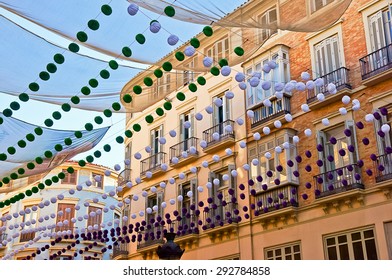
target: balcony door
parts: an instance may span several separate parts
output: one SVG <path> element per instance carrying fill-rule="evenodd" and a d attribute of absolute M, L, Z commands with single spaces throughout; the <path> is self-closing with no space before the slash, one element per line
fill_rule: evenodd
<path fill-rule="evenodd" d="M 221 99 L 222 101 L 222 106 L 218 106 L 214 105 L 213 118 L 213 126 L 215 127 L 214 132 L 218 132 L 220 135 L 224 134 L 224 123 L 228 120 L 230 120 L 230 103 L 228 99 L 226 99 L 223 95 L 221 96 L 215 97 L 213 101 L 215 102 L 216 99 Z"/>
<path fill-rule="evenodd" d="M 161 154 L 163 148 L 159 141 L 160 138 L 163 137 L 163 125 L 161 125 L 156 128 L 150 131 L 150 138 L 151 154 L 150 152 L 151 158 L 149 164 L 150 168 L 153 168 L 161 164 L 163 159 Z"/>
<path fill-rule="evenodd" d="M 316 66 L 316 76 L 321 77 L 333 72 L 343 66 L 343 60 L 341 54 L 338 33 L 332 36 L 325 39 L 314 46 L 315 50 Z M 342 77 L 340 71 L 336 71 L 334 75 L 328 75 L 327 80 L 323 79 L 325 84 L 332 83 L 338 84 Z"/>
<path fill-rule="evenodd" d="M 181 151 L 187 151 L 191 145 L 190 146 L 190 141 L 186 141 L 189 139 L 193 137 L 194 137 L 194 111 L 192 110 L 180 115 L 180 142 L 182 143 L 181 148 L 180 146 Z M 189 128 L 185 128 L 184 125 L 185 122 L 190 122 L 191 126 Z"/>

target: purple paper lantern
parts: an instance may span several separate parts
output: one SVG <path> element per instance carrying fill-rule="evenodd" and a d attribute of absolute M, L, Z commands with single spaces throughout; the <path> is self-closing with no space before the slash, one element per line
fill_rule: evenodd
<path fill-rule="evenodd" d="M 262 188 L 265 192 L 268 188 L 268 185 L 267 184 L 263 184 L 262 187 Z"/>
<path fill-rule="evenodd" d="M 251 179 L 249 179 L 248 182 L 249 185 L 252 186 L 254 185 L 254 181 Z"/>
<path fill-rule="evenodd" d="M 299 156 L 295 156 L 297 157 L 295 158 L 297 162 L 298 163 L 302 162 L 302 157 L 298 155 Z"/>
<path fill-rule="evenodd" d="M 302 193 L 302 198 L 305 200 L 309 199 L 308 198 L 308 196 L 305 192 L 303 195 Z"/>
<path fill-rule="evenodd" d="M 306 164 L 305 169 L 307 172 L 311 172 L 312 170 L 311 165 L 307 165 Z"/>
<path fill-rule="evenodd" d="M 296 169 L 294 172 L 293 170 L 293 174 L 295 177 L 299 177 L 300 175 L 298 171 Z"/>
<path fill-rule="evenodd" d="M 364 128 L 364 124 L 360 121 L 358 122 L 356 122 L 356 127 L 359 129 L 363 129 Z"/>
<path fill-rule="evenodd" d="M 288 160 L 287 163 L 287 164 L 289 167 L 293 167 L 294 166 L 294 162 L 292 160 Z"/>
<path fill-rule="evenodd" d="M 263 180 L 262 176 L 258 175 L 256 179 L 258 182 L 262 182 Z"/>
<path fill-rule="evenodd" d="M 252 196 L 255 196 L 257 192 L 256 191 L 255 189 L 252 189 L 250 192 Z"/>
<path fill-rule="evenodd" d="M 324 149 L 323 145 L 319 144 L 317 146 L 317 150 L 320 152 L 322 152 Z"/>
<path fill-rule="evenodd" d="M 332 145 L 335 145 L 337 143 L 337 139 L 336 138 L 332 136 L 329 141 Z"/>
<path fill-rule="evenodd" d="M 245 186 L 241 183 L 239 186 L 240 191 L 241 190 L 244 190 L 245 188 Z"/>
<path fill-rule="evenodd" d="M 376 161 L 377 159 L 377 155 L 373 154 L 371 154 L 370 157 L 372 161 Z"/>
<path fill-rule="evenodd" d="M 376 120 L 380 120 L 381 119 L 381 115 L 377 112 L 374 112 L 373 115 Z"/>
<path fill-rule="evenodd" d="M 306 157 L 311 158 L 312 154 L 308 149 L 305 153 Z"/>
<path fill-rule="evenodd" d="M 311 183 L 310 182 L 306 182 L 305 185 L 306 188 L 309 189 L 312 187 Z"/>

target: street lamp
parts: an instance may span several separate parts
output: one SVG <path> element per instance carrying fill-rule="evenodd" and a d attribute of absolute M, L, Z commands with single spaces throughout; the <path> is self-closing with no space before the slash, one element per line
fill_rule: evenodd
<path fill-rule="evenodd" d="M 181 249 L 179 245 L 175 243 L 174 244 L 174 240 L 176 235 L 175 233 L 166 232 L 164 236 L 166 240 L 166 243 L 161 246 L 158 246 L 157 251 L 156 251 L 158 256 L 160 260 L 177 260 L 181 259 L 182 256 L 185 250 L 186 249 Z"/>

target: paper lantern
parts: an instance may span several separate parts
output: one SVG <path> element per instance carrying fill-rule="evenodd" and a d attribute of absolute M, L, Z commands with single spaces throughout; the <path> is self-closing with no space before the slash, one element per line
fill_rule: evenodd
<path fill-rule="evenodd" d="M 259 139 L 260 141 L 261 137 L 260 133 L 257 132 L 253 134 L 253 136 L 254 140 L 258 141 Z"/>
<path fill-rule="evenodd" d="M 214 110 L 213 109 L 211 106 L 207 106 L 205 109 L 205 110 L 208 114 L 212 114 Z"/>
<path fill-rule="evenodd" d="M 235 79 L 238 83 L 241 82 L 245 81 L 245 76 L 242 72 L 238 72 L 235 76 Z"/>
<path fill-rule="evenodd" d="M 316 95 L 317 100 L 321 102 L 325 100 L 325 95 L 322 93 L 320 93 Z"/>
<path fill-rule="evenodd" d="M 132 3 L 128 6 L 127 10 L 129 15 L 133 16 L 136 15 L 139 9 L 139 6 L 137 4 L 133 3 Z"/>
<path fill-rule="evenodd" d="M 284 94 L 282 93 L 284 92 L 278 91 L 274 93 L 276 94 L 275 95 L 277 99 L 282 99 Z"/>
<path fill-rule="evenodd" d="M 250 86 L 253 87 L 257 87 L 259 85 L 260 81 L 260 79 L 256 77 L 252 77 L 249 81 Z"/>
<path fill-rule="evenodd" d="M 322 119 L 322 123 L 324 126 L 328 126 L 330 123 L 328 118 L 324 118 Z"/>
<path fill-rule="evenodd" d="M 195 49 L 193 46 L 187 46 L 184 51 L 184 54 L 189 57 L 194 55 L 196 50 Z"/>
<path fill-rule="evenodd" d="M 153 33 L 157 33 L 159 32 L 161 28 L 161 24 L 157 21 L 152 21 L 149 27 L 150 31 Z"/>
<path fill-rule="evenodd" d="M 250 168 L 249 164 L 244 164 L 243 167 L 244 170 L 249 171 L 250 169 Z"/>
<path fill-rule="evenodd" d="M 263 127 L 263 132 L 265 135 L 269 135 L 271 131 L 269 127 Z"/>
<path fill-rule="evenodd" d="M 374 118 L 374 115 L 372 114 L 367 114 L 365 117 L 365 121 L 368 122 L 373 122 Z"/>
<path fill-rule="evenodd" d="M 173 34 L 172 34 L 168 37 L 167 41 L 169 45 L 173 46 L 177 44 L 179 40 L 178 36 L 177 36 Z"/>
<path fill-rule="evenodd" d="M 252 165 L 257 166 L 259 165 L 259 160 L 255 158 L 255 159 L 252 160 Z"/>
<path fill-rule="evenodd" d="M 221 107 L 223 104 L 223 100 L 221 98 L 217 98 L 214 100 L 214 104 L 218 107 Z"/>
<path fill-rule="evenodd" d="M 225 149 L 225 151 L 226 155 L 230 156 L 233 155 L 233 151 L 229 148 Z"/>
<path fill-rule="evenodd" d="M 245 90 L 247 88 L 247 84 L 244 82 L 240 82 L 238 85 L 241 90 Z"/>
<path fill-rule="evenodd" d="M 248 118 L 254 118 L 254 112 L 252 110 L 248 110 L 247 113 Z"/>
<path fill-rule="evenodd" d="M 206 68 L 210 68 L 211 67 L 213 63 L 213 59 L 210 57 L 205 57 L 203 60 L 203 64 Z"/>
<path fill-rule="evenodd" d="M 272 105 L 271 101 L 268 99 L 264 99 L 263 101 L 263 105 L 267 107 L 271 107 Z"/>
<path fill-rule="evenodd" d="M 241 126 L 242 125 L 244 124 L 244 120 L 242 118 L 238 118 L 236 122 L 237 122 L 237 124 Z"/>
<path fill-rule="evenodd" d="M 381 131 L 385 133 L 388 133 L 390 130 L 391 129 L 389 125 L 387 124 L 383 124 L 381 127 Z"/>
<path fill-rule="evenodd" d="M 335 94 L 336 92 L 336 85 L 332 83 L 329 83 L 327 87 L 328 92 L 332 94 Z"/>
<path fill-rule="evenodd" d="M 277 120 L 275 121 L 274 122 L 274 126 L 277 128 L 281 128 L 282 124 L 281 121 Z"/>
<path fill-rule="evenodd" d="M 315 87 L 315 83 L 314 82 L 310 80 L 311 81 L 307 81 L 306 84 L 306 88 L 309 90 L 313 90 Z"/>
<path fill-rule="evenodd" d="M 285 114 L 285 116 L 284 117 L 287 122 L 291 122 L 293 119 L 291 114 Z"/>
<path fill-rule="evenodd" d="M 299 91 L 304 91 L 306 89 L 306 85 L 302 82 L 298 82 L 296 85 L 296 90 Z"/>
<path fill-rule="evenodd" d="M 231 68 L 228 66 L 224 66 L 221 68 L 221 72 L 222 76 L 229 76 L 231 72 Z"/>
<path fill-rule="evenodd" d="M 318 87 L 322 87 L 324 84 L 324 80 L 321 78 L 317 78 L 315 81 L 315 85 Z"/>
<path fill-rule="evenodd" d="M 240 141 L 239 146 L 242 148 L 246 148 L 246 142 L 244 141 Z"/>
<path fill-rule="evenodd" d="M 290 82 L 286 84 L 284 88 L 285 92 L 291 93 L 294 89 L 295 86 L 294 83 Z"/>
<path fill-rule="evenodd" d="M 342 100 L 343 104 L 347 105 L 347 103 L 348 105 L 350 101 L 350 97 L 346 95 L 342 97 Z"/>
<path fill-rule="evenodd" d="M 307 72 L 302 72 L 301 75 L 302 80 L 307 81 L 310 79 L 310 74 Z"/>
<path fill-rule="evenodd" d="M 310 110 L 309 106 L 307 105 L 309 104 L 302 104 L 301 106 L 301 110 L 304 112 L 309 112 Z"/>
<path fill-rule="evenodd" d="M 309 129 L 305 129 L 305 131 L 304 132 L 307 137 L 310 137 L 312 135 L 312 131 Z"/>

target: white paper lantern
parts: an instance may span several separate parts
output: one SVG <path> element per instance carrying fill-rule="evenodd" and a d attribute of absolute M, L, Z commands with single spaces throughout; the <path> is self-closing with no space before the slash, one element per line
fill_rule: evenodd
<path fill-rule="evenodd" d="M 261 137 L 260 133 L 257 132 L 253 134 L 253 136 L 254 140 L 258 141 L 259 139 L 260 141 Z"/>
<path fill-rule="evenodd" d="M 197 151 L 196 147 L 192 146 L 189 148 L 189 153 L 192 154 L 196 154 L 197 152 Z"/>
<path fill-rule="evenodd" d="M 269 73 L 271 70 L 270 66 L 268 64 L 264 64 L 262 68 L 265 73 Z"/>
<path fill-rule="evenodd" d="M 271 101 L 268 99 L 264 99 L 263 102 L 264 106 L 269 107 L 273 106 L 272 105 Z"/>
<path fill-rule="evenodd" d="M 306 84 L 306 88 L 309 90 L 313 90 L 315 87 L 315 85 L 314 81 L 310 80 L 311 81 L 307 81 Z"/>
<path fill-rule="evenodd" d="M 282 126 L 282 125 L 281 121 L 277 120 L 275 121 L 274 122 L 274 126 L 277 128 L 281 128 Z"/>
<path fill-rule="evenodd" d="M 156 193 L 157 189 L 155 186 L 151 187 L 150 189 L 152 193 Z"/>
<path fill-rule="evenodd" d="M 213 109 L 211 106 L 207 106 L 205 109 L 205 110 L 208 114 L 212 114 L 214 110 Z"/>
<path fill-rule="evenodd" d="M 215 155 L 212 157 L 213 161 L 218 162 L 219 162 L 220 158 L 218 155 Z"/>
<path fill-rule="evenodd" d="M 242 118 L 238 118 L 236 122 L 237 122 L 237 124 L 241 126 L 242 125 L 244 124 L 244 120 Z"/>
<path fill-rule="evenodd" d="M 301 106 L 301 110 L 306 113 L 307 112 L 311 111 L 310 110 L 309 106 L 307 105 L 309 104 L 302 104 Z"/>
<path fill-rule="evenodd" d="M 229 148 L 225 149 L 225 151 L 226 155 L 230 156 L 234 153 L 233 152 L 230 148 Z"/>
<path fill-rule="evenodd" d="M 252 110 L 248 110 L 247 113 L 248 118 L 254 118 L 254 112 Z"/>
<path fill-rule="evenodd" d="M 365 121 L 368 122 L 373 122 L 374 118 L 374 115 L 372 114 L 367 114 L 365 117 Z"/>
<path fill-rule="evenodd" d="M 358 104 L 356 104 L 352 106 L 352 110 L 355 111 L 361 110 L 360 109 L 360 105 Z"/>
<path fill-rule="evenodd" d="M 302 72 L 301 75 L 302 80 L 307 81 L 310 79 L 310 74 L 307 72 Z"/>
<path fill-rule="evenodd" d="M 121 170 L 121 166 L 119 164 L 115 164 L 114 168 L 116 171 L 120 171 Z"/>
<path fill-rule="evenodd" d="M 179 179 L 183 180 L 184 178 L 185 180 L 185 175 L 182 171 L 180 174 L 179 172 Z"/>
<path fill-rule="evenodd" d="M 221 68 L 221 72 L 222 76 L 229 76 L 231 72 L 231 68 L 228 66 L 226 65 Z"/>
<path fill-rule="evenodd" d="M 329 119 L 328 118 L 324 118 L 322 119 L 322 123 L 324 126 L 328 126 L 330 123 Z"/>
<path fill-rule="evenodd" d="M 139 211 L 139 216 L 142 217 L 144 216 L 144 211 Z"/>
<path fill-rule="evenodd" d="M 203 119 L 203 115 L 201 113 L 197 113 L 195 114 L 195 118 L 197 121 L 201 121 Z"/>
<path fill-rule="evenodd" d="M 280 146 L 276 146 L 278 147 L 275 147 L 275 152 L 279 154 L 282 153 L 282 148 Z"/>
<path fill-rule="evenodd" d="M 309 129 L 305 129 L 305 131 L 304 132 L 307 137 L 311 136 L 312 135 L 312 131 Z"/>
<path fill-rule="evenodd" d="M 342 115 L 346 115 L 347 113 L 347 112 L 346 108 L 342 107 L 340 108 L 339 109 L 339 113 Z"/>
<path fill-rule="evenodd" d="M 150 24 L 149 28 L 152 33 L 154 33 L 154 34 L 159 32 L 161 28 L 161 24 L 159 22 L 155 21 L 154 21 Z"/>
<path fill-rule="evenodd" d="M 85 183 L 87 187 L 90 187 L 92 185 L 92 181 L 91 180 L 87 180 Z"/>
<path fill-rule="evenodd" d="M 230 100 L 231 99 L 235 98 L 234 97 L 234 93 L 232 91 L 228 91 L 226 92 L 225 93 L 225 97 Z"/>
<path fill-rule="evenodd" d="M 242 148 L 246 148 L 246 142 L 244 141 L 240 141 L 239 146 Z"/>
<path fill-rule="evenodd" d="M 166 138 L 164 137 L 160 137 L 158 141 L 159 141 L 160 144 L 166 144 Z"/>
<path fill-rule="evenodd" d="M 350 103 L 351 98 L 348 96 L 346 95 L 342 97 L 342 100 L 343 104 L 347 105 L 348 104 Z"/>
<path fill-rule="evenodd" d="M 254 77 L 259 79 L 260 81 L 262 74 L 261 76 L 261 72 L 256 72 L 258 71 L 254 72 L 251 74 L 251 77 Z"/>
<path fill-rule="evenodd" d="M 156 205 L 155 204 L 152 208 L 153 211 L 156 212 L 158 211 L 158 206 Z"/>
<path fill-rule="evenodd" d="M 163 208 L 163 209 L 167 207 L 167 203 L 166 202 L 162 202 L 161 204 L 161 208 Z"/>
<path fill-rule="evenodd" d="M 273 60 L 271 60 L 267 62 L 269 67 L 271 68 L 269 69 L 275 69 L 277 67 L 277 63 Z"/>
<path fill-rule="evenodd" d="M 249 171 L 250 169 L 250 168 L 249 164 L 244 164 L 243 167 L 244 170 Z"/>
<path fill-rule="evenodd" d="M 175 183 L 175 179 L 173 178 L 169 178 L 169 182 L 170 184 L 174 184 Z"/>
<path fill-rule="evenodd" d="M 202 186 L 198 186 L 197 189 L 198 192 L 203 192 L 203 187 Z"/>
<path fill-rule="evenodd" d="M 191 173 L 196 173 L 197 171 L 197 167 L 191 167 L 190 170 Z"/>
<path fill-rule="evenodd" d="M 140 160 L 142 156 L 141 155 L 139 152 L 136 152 L 134 155 L 135 159 Z"/>
<path fill-rule="evenodd" d="M 139 9 L 139 6 L 137 4 L 133 3 L 132 3 L 128 6 L 127 10 L 129 15 L 133 16 L 136 15 Z"/>
<path fill-rule="evenodd" d="M 173 205 L 176 203 L 175 199 L 170 199 L 169 202 L 172 206 Z"/>
<path fill-rule="evenodd" d="M 217 186 L 218 185 L 220 185 L 220 180 L 218 178 L 214 178 L 216 179 L 213 179 L 213 184 Z"/>
<path fill-rule="evenodd" d="M 302 82 L 298 82 L 296 85 L 296 90 L 299 91 L 304 91 L 306 89 L 306 85 Z"/>
<path fill-rule="evenodd" d="M 203 167 L 206 168 L 210 165 L 209 164 L 208 161 L 203 161 L 202 164 Z"/>
<path fill-rule="evenodd" d="M 187 46 L 184 50 L 184 54 L 189 57 L 194 55 L 196 50 L 195 49 L 193 46 Z"/>
<path fill-rule="evenodd" d="M 203 64 L 206 68 L 210 68 L 211 67 L 213 63 L 213 59 L 210 57 L 205 57 L 203 60 Z"/>
<path fill-rule="evenodd" d="M 286 84 L 284 88 L 285 92 L 290 93 L 294 90 L 295 85 L 292 83 L 290 82 Z"/>
<path fill-rule="evenodd" d="M 389 132 L 391 128 L 390 127 L 388 124 L 383 124 L 381 127 L 382 132 L 387 133 Z"/>
<path fill-rule="evenodd" d="M 235 80 L 238 82 L 243 82 L 245 80 L 245 76 L 242 72 L 238 72 L 235 76 Z"/>
<path fill-rule="evenodd" d="M 224 128 L 225 132 L 232 133 L 233 131 L 233 127 L 230 125 L 226 125 Z"/>
<path fill-rule="evenodd" d="M 271 89 L 271 82 L 269 81 L 263 81 L 261 85 L 261 86 L 263 90 L 267 90 Z"/>
<path fill-rule="evenodd" d="M 320 87 L 324 85 L 324 80 L 320 78 L 317 78 L 314 83 L 316 83 L 314 84 L 318 87 Z"/>
<path fill-rule="evenodd" d="M 173 34 L 169 36 L 167 40 L 168 44 L 172 46 L 176 45 L 177 44 L 179 40 L 178 36 L 177 36 Z"/>
<path fill-rule="evenodd" d="M 285 116 L 284 117 L 287 122 L 291 122 L 293 119 L 291 114 L 285 114 Z"/>
<path fill-rule="evenodd" d="M 212 183 L 211 182 L 207 182 L 206 185 L 207 188 L 210 189 L 212 188 Z"/>
<path fill-rule="evenodd" d="M 153 175 L 151 171 L 147 171 L 145 174 L 146 178 L 152 178 L 152 174 Z"/>
<path fill-rule="evenodd" d="M 241 90 L 245 90 L 247 88 L 247 84 L 244 82 L 240 82 L 238 85 Z"/>
<path fill-rule="evenodd" d="M 276 90 L 275 95 L 277 99 L 282 99 L 284 95 L 282 91 L 277 91 Z"/>
<path fill-rule="evenodd" d="M 284 90 L 284 84 L 280 82 L 276 82 L 274 87 L 275 91 L 280 92 Z"/>
<path fill-rule="evenodd" d="M 271 159 L 272 155 L 270 152 L 266 152 L 264 155 L 265 158 L 270 159 Z"/>
<path fill-rule="evenodd" d="M 216 141 L 218 141 L 220 138 L 220 134 L 217 132 L 215 132 L 212 134 L 212 138 Z"/>
<path fill-rule="evenodd" d="M 255 159 L 252 159 L 252 165 L 257 166 L 259 165 L 259 161 L 256 157 Z"/>
<path fill-rule="evenodd" d="M 263 127 L 263 132 L 265 135 L 269 135 L 271 131 L 269 127 Z"/>
<path fill-rule="evenodd" d="M 204 149 L 205 148 L 207 147 L 207 142 L 205 140 L 201 140 L 199 146 L 200 144 L 200 147 Z"/>
<path fill-rule="evenodd" d="M 286 150 L 290 148 L 290 144 L 288 142 L 284 142 L 282 145 L 285 150 L 286 148 Z"/>
<path fill-rule="evenodd" d="M 104 175 L 108 177 L 109 176 L 111 175 L 111 171 L 109 170 L 105 170 L 104 173 Z"/>
<path fill-rule="evenodd" d="M 253 87 L 257 87 L 259 85 L 260 81 L 260 79 L 256 77 L 252 77 L 249 81 L 250 86 Z"/>
<path fill-rule="evenodd" d="M 177 200 L 177 201 L 181 201 L 179 202 L 183 201 L 183 196 L 182 195 L 178 195 Z"/>
<path fill-rule="evenodd" d="M 319 101 L 321 102 L 325 100 L 325 95 L 322 93 L 318 93 L 316 97 L 318 100 Z"/>

